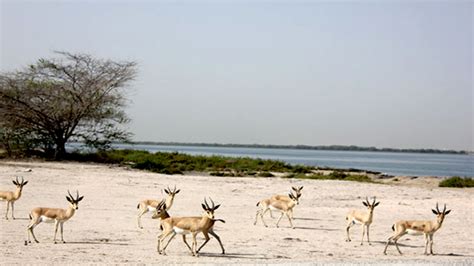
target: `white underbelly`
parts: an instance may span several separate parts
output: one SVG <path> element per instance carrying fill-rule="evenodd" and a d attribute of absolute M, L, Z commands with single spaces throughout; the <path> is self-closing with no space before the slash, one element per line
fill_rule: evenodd
<path fill-rule="evenodd" d="M 423 233 L 424 232 L 416 230 L 408 229 L 407 230 L 407 234 L 412 235 L 422 235 Z"/>
<path fill-rule="evenodd" d="M 362 222 L 356 219 L 353 219 L 352 222 L 354 224 L 360 224 L 358 225 L 364 224 Z"/>
<path fill-rule="evenodd" d="M 148 211 L 151 212 L 156 211 L 156 208 L 155 208 L 151 206 L 147 206 Z"/>
<path fill-rule="evenodd" d="M 185 235 L 190 233 L 190 231 L 186 230 L 180 228 L 175 226 L 174 228 L 173 226 L 173 231 L 177 234 Z"/>
<path fill-rule="evenodd" d="M 50 218 L 43 215 L 42 217 L 41 215 L 41 222 L 50 223 L 56 222 L 55 221 L 55 219 Z"/>

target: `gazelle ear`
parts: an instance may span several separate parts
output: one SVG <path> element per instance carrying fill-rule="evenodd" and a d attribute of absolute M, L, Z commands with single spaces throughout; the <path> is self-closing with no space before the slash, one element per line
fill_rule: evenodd
<path fill-rule="evenodd" d="M 207 207 L 202 203 L 203 204 L 201 204 L 203 209 L 206 211 L 208 211 Z"/>
<path fill-rule="evenodd" d="M 18 183 L 14 180 L 12 181 L 14 185 L 18 186 Z"/>
<path fill-rule="evenodd" d="M 29 181 L 25 181 L 22 185 L 23 186 L 25 186 L 28 182 Z"/>
<path fill-rule="evenodd" d="M 176 194 L 180 192 L 180 189 L 179 189 L 174 193 Z"/>
<path fill-rule="evenodd" d="M 446 211 L 444 214 L 446 215 L 450 213 L 452 211 L 450 210 Z"/>
<path fill-rule="evenodd" d="M 367 203 L 363 201 L 363 205 L 365 206 L 369 206 L 368 205 Z"/>
<path fill-rule="evenodd" d="M 380 202 L 376 202 L 373 206 L 374 207 L 378 206 Z"/>
<path fill-rule="evenodd" d="M 166 189 L 164 189 L 164 190 L 166 194 L 170 194 L 170 191 Z"/>
<path fill-rule="evenodd" d="M 297 191 L 298 191 L 298 188 L 294 187 L 292 187 L 292 190 Z"/>
<path fill-rule="evenodd" d="M 83 196 L 82 196 L 78 198 L 77 201 L 78 202 L 79 202 L 85 197 Z"/>
<path fill-rule="evenodd" d="M 66 196 L 67 201 L 71 203 L 72 203 L 72 199 L 68 196 Z"/>
<path fill-rule="evenodd" d="M 295 199 L 293 195 L 291 193 L 287 195 L 289 196 L 290 199 Z"/>
<path fill-rule="evenodd" d="M 299 188 L 300 192 L 303 188 L 303 186 L 302 186 Z"/>
<path fill-rule="evenodd" d="M 219 204 L 212 209 L 215 210 L 219 208 L 220 206 L 220 204 Z"/>
<path fill-rule="evenodd" d="M 436 215 L 440 214 L 436 211 L 437 210 L 432 209 L 432 212 Z"/>

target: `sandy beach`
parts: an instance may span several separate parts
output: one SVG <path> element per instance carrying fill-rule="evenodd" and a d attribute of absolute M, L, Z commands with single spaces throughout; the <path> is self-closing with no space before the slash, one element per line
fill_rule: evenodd
<path fill-rule="evenodd" d="M 191 263 L 216 264 L 309 263 L 443 263 L 472 263 L 474 259 L 474 234 L 473 205 L 474 189 L 439 188 L 431 186 L 376 184 L 322 180 L 296 180 L 277 178 L 235 178 L 198 175 L 164 175 L 107 165 L 51 162 L 0 161 L 0 190 L 15 190 L 11 181 L 14 176 L 22 176 L 30 182 L 25 186 L 22 197 L 15 203 L 15 220 L 4 220 L 5 204 L 0 205 L 0 234 L 1 264 L 38 264 L 143 263 L 148 264 Z M 167 250 L 167 257 L 156 253 L 156 238 L 159 232 L 159 221 L 151 219 L 150 212 L 142 217 L 143 229 L 138 229 L 136 224 L 137 204 L 142 198 L 164 198 L 163 188 L 175 185 L 181 190 L 170 211 L 171 216 L 196 216 L 202 213 L 201 203 L 206 195 L 221 205 L 214 215 L 227 223 L 216 223 L 215 231 L 221 238 L 227 254 L 221 256 L 218 242 L 213 238 L 201 252 L 200 257 L 192 257 L 179 236 L 174 238 Z M 382 253 L 386 240 L 392 234 L 391 225 L 399 219 L 435 219 L 431 211 L 437 202 L 447 205 L 452 211 L 446 218 L 442 227 L 434 236 L 434 251 L 437 256 L 424 256 L 424 236 L 405 236 L 399 242 L 403 255 L 399 255 L 394 246 L 389 246 L 388 255 Z M 35 233 L 40 243 L 25 246 L 26 228 L 29 222 L 28 213 L 33 207 L 54 207 L 65 208 L 69 205 L 65 198 L 68 188 L 72 191 L 78 190 L 84 197 L 75 215 L 63 225 L 66 244 L 53 244 L 54 225 L 43 223 L 36 227 Z M 276 193 L 286 194 L 293 185 L 304 186 L 300 203 L 294 210 L 294 229 L 290 229 L 287 218 L 281 220 L 280 228 L 275 228 L 276 220 L 266 215 L 267 229 L 260 223 L 253 225 L 258 201 L 267 198 Z M 345 242 L 345 215 L 351 209 L 363 209 L 362 200 L 367 196 L 375 196 L 382 203 L 376 208 L 370 234 L 373 244 L 360 246 L 361 226 L 352 227 L 352 242 Z M 200 234 L 198 245 L 204 240 Z"/>

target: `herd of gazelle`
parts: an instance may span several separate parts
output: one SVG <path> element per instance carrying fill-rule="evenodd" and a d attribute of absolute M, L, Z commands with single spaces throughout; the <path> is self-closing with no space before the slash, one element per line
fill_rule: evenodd
<path fill-rule="evenodd" d="M 220 205 L 215 205 L 214 201 L 210 198 L 211 206 L 205 198 L 201 205 L 204 211 L 201 217 L 178 217 L 170 216 L 168 212 L 173 204 L 176 194 L 181 191 L 175 187 L 172 191 L 169 187 L 164 190 L 168 197 L 160 201 L 149 199 L 139 202 L 137 209 L 139 210 L 137 219 L 138 227 L 142 228 L 140 217 L 149 211 L 154 212 L 152 219 L 160 219 L 160 228 L 163 232 L 158 236 L 157 245 L 157 253 L 165 255 L 165 250 L 176 234 L 182 235 L 183 241 L 194 256 L 198 256 L 199 251 L 205 246 L 210 239 L 209 235 L 213 236 L 219 243 L 223 255 L 225 250 L 219 236 L 214 231 L 215 221 L 226 222 L 221 219 L 215 219 L 214 212 Z M 385 255 L 390 242 L 394 243 L 397 250 L 401 254 L 397 241 L 406 234 L 417 235 L 425 235 L 425 248 L 424 255 L 433 254 L 433 236 L 441 227 L 446 216 L 452 210 L 446 210 L 446 203 L 442 212 L 436 203 L 436 209 L 431 210 L 437 217 L 435 221 L 425 220 L 401 220 L 392 225 L 393 234 L 388 240 L 383 251 Z M 63 236 L 63 224 L 73 216 L 78 208 L 78 204 L 83 198 L 77 190 L 75 198 L 69 191 L 66 199 L 69 203 L 68 209 L 38 207 L 31 210 L 29 216 L 31 221 L 27 227 L 27 239 L 24 244 L 30 243 L 30 233 L 36 243 L 39 243 L 34 234 L 33 229 L 42 222 L 55 222 L 55 232 L 53 240 L 56 245 L 58 226 L 61 230 L 61 242 L 65 243 Z M 267 227 L 263 217 L 267 211 L 272 217 L 272 211 L 277 211 L 281 214 L 276 224 L 277 228 L 282 217 L 286 215 L 293 229 L 293 208 L 299 204 L 302 187 L 293 187 L 288 195 L 274 195 L 270 198 L 259 201 L 254 226 L 260 216 L 263 224 Z M 346 215 L 347 225 L 346 229 L 347 235 L 346 241 L 351 241 L 350 234 L 350 228 L 357 223 L 362 225 L 362 233 L 361 246 L 366 233 L 368 245 L 371 245 L 369 237 L 369 230 L 372 223 L 374 210 L 379 204 L 374 196 L 372 203 L 367 197 L 362 203 L 367 209 L 366 211 L 352 210 Z M 11 217 L 15 220 L 14 211 L 14 203 L 21 197 L 23 188 L 28 182 L 21 178 L 20 182 L 17 176 L 13 183 L 16 187 L 16 191 L 0 191 L 0 200 L 7 202 L 7 208 L 5 217 L 8 221 L 8 215 L 10 204 L 12 211 Z M 200 233 L 204 234 L 205 240 L 198 249 L 196 236 Z M 186 241 L 186 234 L 191 234 L 193 241 L 191 247 Z M 428 244 L 431 248 L 428 254 Z M 168 236 L 168 242 L 164 243 Z"/>

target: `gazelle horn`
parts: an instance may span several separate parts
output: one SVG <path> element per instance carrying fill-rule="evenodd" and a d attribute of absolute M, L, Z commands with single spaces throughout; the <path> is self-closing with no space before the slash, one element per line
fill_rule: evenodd
<path fill-rule="evenodd" d="M 68 189 L 68 194 L 71 199 L 75 199 L 74 198 L 71 194 L 69 190 Z"/>
<path fill-rule="evenodd" d="M 215 205 L 212 199 L 212 198 L 209 197 L 210 200 L 212 204 L 212 209 L 214 209 Z"/>
<path fill-rule="evenodd" d="M 204 198 L 204 203 L 207 209 L 211 209 L 210 208 L 207 202 L 206 198 Z"/>

